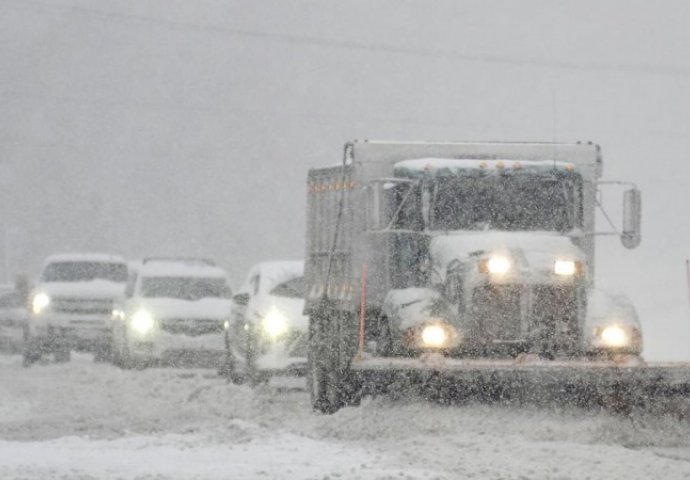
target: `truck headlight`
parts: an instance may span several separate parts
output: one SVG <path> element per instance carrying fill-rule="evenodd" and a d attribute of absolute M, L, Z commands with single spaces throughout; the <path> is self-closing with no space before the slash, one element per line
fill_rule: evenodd
<path fill-rule="evenodd" d="M 575 275 L 578 271 L 579 267 L 578 262 L 571 260 L 565 260 L 561 259 L 555 261 L 553 270 L 555 275 L 562 276 L 571 276 Z"/>
<path fill-rule="evenodd" d="M 50 297 L 46 294 L 42 292 L 38 292 L 40 293 L 35 294 L 32 300 L 32 312 L 35 314 L 40 314 L 50 303 Z"/>
<path fill-rule="evenodd" d="M 630 339 L 626 331 L 621 327 L 617 325 L 612 325 L 603 328 L 600 333 L 600 337 L 604 345 L 611 348 L 622 347 L 629 345 Z"/>
<path fill-rule="evenodd" d="M 149 332 L 153 329 L 155 322 L 153 316 L 147 311 L 142 309 L 137 311 L 132 317 L 130 324 L 131 328 L 136 332 L 143 335 Z"/>
<path fill-rule="evenodd" d="M 433 348 L 440 348 L 447 345 L 449 338 L 448 332 L 446 330 L 442 325 L 433 324 L 425 326 L 421 333 L 421 338 L 423 346 Z"/>
<path fill-rule="evenodd" d="M 274 340 L 288 331 L 288 319 L 284 314 L 273 307 L 263 318 L 261 323 L 263 332 L 270 338 Z"/>
<path fill-rule="evenodd" d="M 510 271 L 512 266 L 511 261 L 506 255 L 497 254 L 487 258 L 480 260 L 479 265 L 479 271 L 483 273 L 487 273 L 499 275 L 505 274 Z"/>

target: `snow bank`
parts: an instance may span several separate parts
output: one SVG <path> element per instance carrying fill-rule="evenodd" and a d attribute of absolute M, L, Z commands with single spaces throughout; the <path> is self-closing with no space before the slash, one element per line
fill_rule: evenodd
<path fill-rule="evenodd" d="M 168 479 L 268 478 L 294 479 L 321 478 L 375 479 L 538 478 L 642 479 L 651 478 L 680 479 L 690 475 L 690 426 L 671 417 L 619 417 L 600 412 L 554 408 L 550 410 L 504 405 L 438 405 L 416 398 L 367 398 L 359 408 L 346 408 L 331 416 L 312 414 L 307 392 L 263 386 L 254 389 L 230 384 L 202 370 L 153 369 L 141 371 L 122 371 L 110 366 L 92 363 L 88 355 L 76 355 L 72 364 L 51 364 L 23 370 L 18 356 L 0 358 L 0 478 L 47 479 L 77 478 Z"/>

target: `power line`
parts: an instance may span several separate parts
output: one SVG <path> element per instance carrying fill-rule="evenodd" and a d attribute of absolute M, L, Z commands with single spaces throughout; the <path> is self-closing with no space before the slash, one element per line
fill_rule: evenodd
<path fill-rule="evenodd" d="M 142 23 L 201 33 L 214 34 L 325 49 L 409 56 L 424 58 L 435 58 L 467 62 L 526 67 L 583 71 L 593 71 L 615 73 L 630 73 L 685 78 L 690 77 L 690 68 L 665 65 L 653 65 L 628 63 L 580 62 L 561 60 L 529 58 L 520 58 L 500 55 L 472 54 L 440 49 L 357 42 L 357 41 L 301 35 L 287 34 L 170 20 L 147 16 L 103 11 L 84 7 L 49 4 L 38 0 L 5 0 L 5 5 L 29 9 L 38 8 L 51 11 L 63 11 L 82 16 L 100 19 Z"/>

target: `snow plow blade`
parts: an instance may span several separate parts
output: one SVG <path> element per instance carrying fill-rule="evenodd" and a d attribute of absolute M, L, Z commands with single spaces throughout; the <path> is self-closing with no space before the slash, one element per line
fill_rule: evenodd
<path fill-rule="evenodd" d="M 420 358 L 399 358 L 361 357 L 353 359 L 351 367 L 361 381 L 364 394 L 375 394 L 404 385 L 415 388 L 422 388 L 423 395 L 443 401 L 453 401 L 470 399 L 487 400 L 502 400 L 536 403 L 556 402 L 588 406 L 597 405 L 622 410 L 640 407 L 650 410 L 668 404 L 668 400 L 684 399 L 690 396 L 690 363 L 647 363 L 636 357 L 613 360 L 572 359 L 564 360 L 544 360 L 528 356 L 515 359 L 456 359 L 433 355 Z"/>

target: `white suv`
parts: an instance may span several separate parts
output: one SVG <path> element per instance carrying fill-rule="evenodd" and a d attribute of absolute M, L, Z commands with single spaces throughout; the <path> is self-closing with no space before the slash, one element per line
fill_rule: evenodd
<path fill-rule="evenodd" d="M 56 361 L 69 361 L 72 348 L 94 352 L 97 360 L 108 358 L 110 342 L 109 321 L 115 300 L 123 296 L 128 274 L 127 265 L 122 257 L 102 254 L 66 254 L 50 256 L 46 259 L 40 280 L 30 299 L 30 313 L 25 329 L 24 362 L 27 366 L 40 359 L 42 355 L 53 353 Z"/>
<path fill-rule="evenodd" d="M 223 357 L 224 347 L 224 324 L 228 319 L 231 306 L 231 293 L 225 272 L 208 260 L 188 259 L 149 259 L 143 261 L 137 274 L 130 277 L 123 304 L 113 311 L 113 361 L 123 367 L 142 366 L 157 363 L 218 367 Z"/>

